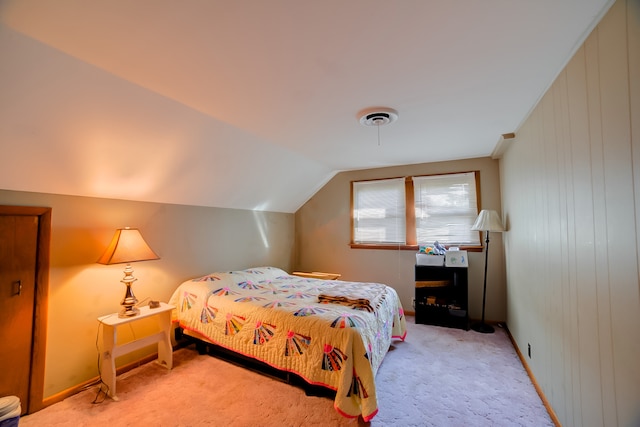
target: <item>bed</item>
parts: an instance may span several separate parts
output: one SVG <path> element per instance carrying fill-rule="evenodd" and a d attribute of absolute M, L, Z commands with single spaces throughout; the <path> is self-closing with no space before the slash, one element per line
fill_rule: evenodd
<path fill-rule="evenodd" d="M 171 318 L 187 334 L 264 363 L 281 371 L 294 373 L 312 385 L 325 387 L 335 391 L 334 408 L 344 416 L 354 418 L 360 416 L 367 422 L 378 412 L 375 384 L 375 375 L 393 339 L 405 340 L 406 328 L 404 312 L 395 290 L 383 284 L 325 280 L 295 276 L 275 267 L 260 267 L 245 270 L 215 273 L 185 281 L 174 292 L 169 303 L 176 306 Z"/>

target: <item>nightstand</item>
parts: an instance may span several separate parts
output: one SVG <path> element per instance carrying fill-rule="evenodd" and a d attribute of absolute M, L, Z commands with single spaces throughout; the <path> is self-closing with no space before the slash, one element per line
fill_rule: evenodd
<path fill-rule="evenodd" d="M 115 358 L 142 348 L 151 344 L 158 343 L 158 358 L 156 362 L 172 370 L 172 348 L 170 335 L 171 325 L 171 311 L 176 307 L 161 302 L 159 308 L 152 308 L 145 306 L 140 308 L 140 314 L 136 316 L 121 318 L 115 313 L 97 318 L 103 327 L 103 350 L 101 354 L 102 379 L 108 387 L 107 395 L 114 400 L 118 400 L 116 396 L 116 373 Z M 122 344 L 117 344 L 117 330 L 119 326 L 126 325 L 149 317 L 157 317 L 159 332 Z"/>

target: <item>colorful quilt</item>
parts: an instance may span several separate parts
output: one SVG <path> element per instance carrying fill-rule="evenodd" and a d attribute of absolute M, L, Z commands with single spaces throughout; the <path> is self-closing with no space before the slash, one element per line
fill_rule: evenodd
<path fill-rule="evenodd" d="M 215 273 L 187 281 L 181 284 L 168 302 L 176 307 L 172 317 L 183 329 L 194 332 L 215 344 L 261 361 L 279 369 L 297 374 L 311 384 L 324 386 L 336 391 L 334 406 L 342 415 L 354 418 L 360 416 L 367 422 L 378 412 L 375 384 L 375 375 L 393 339 L 405 340 L 406 332 L 404 312 L 395 290 L 382 284 L 313 279 L 293 276 L 280 269 L 272 267 L 262 267 L 238 271 Z M 371 303 L 373 311 L 356 306 L 317 301 L 320 294 L 329 295 L 343 295 L 348 298 L 365 299 Z"/>

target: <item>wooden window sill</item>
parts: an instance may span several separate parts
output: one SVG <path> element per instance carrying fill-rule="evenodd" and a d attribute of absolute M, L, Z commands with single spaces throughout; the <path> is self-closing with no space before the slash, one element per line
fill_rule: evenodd
<path fill-rule="evenodd" d="M 418 251 L 420 246 L 416 245 L 402 245 L 380 244 L 371 244 L 355 243 L 351 243 L 350 246 L 353 249 L 370 249 L 393 250 L 397 250 Z M 484 246 L 458 246 L 460 250 L 465 250 L 469 252 L 482 252 Z"/>

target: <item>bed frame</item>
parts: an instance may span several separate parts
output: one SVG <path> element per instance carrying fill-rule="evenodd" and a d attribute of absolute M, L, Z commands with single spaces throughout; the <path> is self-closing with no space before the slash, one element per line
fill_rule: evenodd
<path fill-rule="evenodd" d="M 323 386 L 311 384 L 298 375 L 287 371 L 283 371 L 261 361 L 238 353 L 207 341 L 202 340 L 185 333 L 182 328 L 178 327 L 175 330 L 175 338 L 177 343 L 184 343 L 184 346 L 194 345 L 199 354 L 212 356 L 217 358 L 260 374 L 296 387 L 303 389 L 307 396 L 324 397 L 335 399 L 336 391 Z"/>

